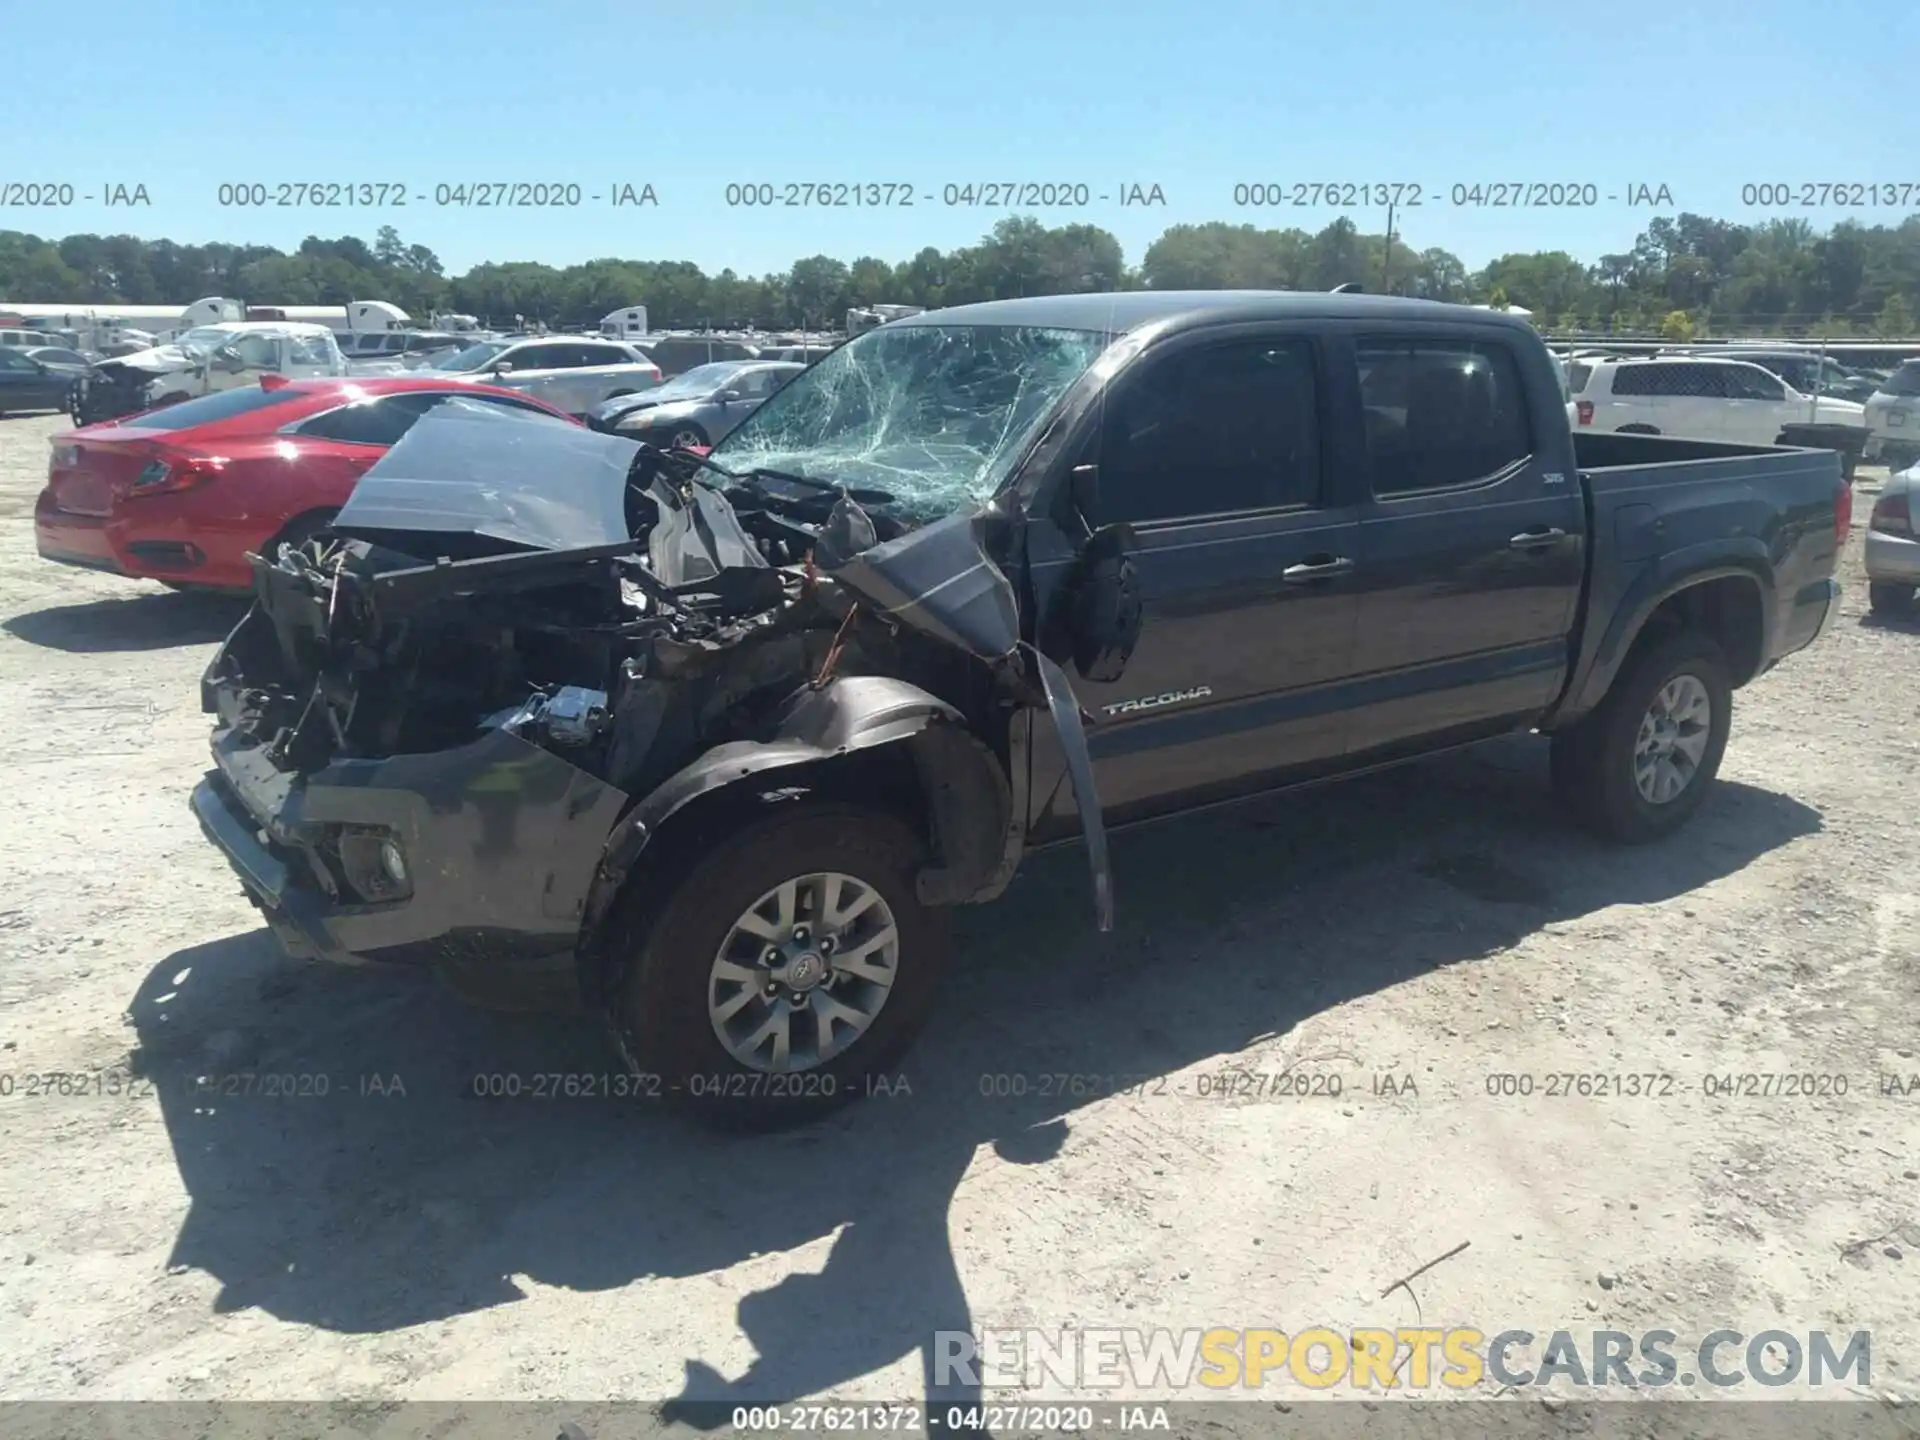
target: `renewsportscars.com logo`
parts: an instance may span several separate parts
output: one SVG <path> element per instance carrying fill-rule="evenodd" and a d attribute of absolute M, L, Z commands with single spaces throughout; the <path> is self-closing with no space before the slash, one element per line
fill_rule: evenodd
<path fill-rule="evenodd" d="M 994 1391 L 1062 1389 L 1074 1392 L 1113 1390 L 1166 1394 L 1193 1389 L 1215 1392 L 1250 1389 L 1288 1381 L 1319 1390 L 1341 1386 L 1372 1391 L 1543 1386 L 1557 1381 L 1577 1387 L 1663 1388 L 1871 1384 L 1871 1333 L 1851 1333 L 1717 1330 L 1689 1343 L 1673 1330 L 1548 1332 L 1535 1360 L 1527 1358 L 1543 1337 L 1518 1328 L 1489 1333 L 1475 1328 L 1310 1328 L 1295 1332 L 1267 1329 L 999 1329 L 935 1332 L 935 1386 L 957 1384 Z"/>

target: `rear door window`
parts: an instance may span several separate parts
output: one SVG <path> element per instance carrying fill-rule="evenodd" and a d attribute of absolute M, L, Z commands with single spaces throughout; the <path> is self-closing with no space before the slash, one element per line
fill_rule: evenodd
<path fill-rule="evenodd" d="M 1518 365 L 1507 347 L 1494 342 L 1411 338 L 1361 340 L 1356 349 L 1375 496 L 1421 493 L 1481 483 L 1528 457 L 1533 450 L 1526 397 Z"/>

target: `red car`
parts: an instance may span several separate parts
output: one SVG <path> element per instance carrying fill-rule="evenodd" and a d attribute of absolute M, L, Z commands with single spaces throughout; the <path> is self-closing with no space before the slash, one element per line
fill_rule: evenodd
<path fill-rule="evenodd" d="M 42 558 L 191 589 L 246 590 L 253 584 L 246 553 L 271 553 L 280 541 L 297 540 L 325 526 L 361 477 L 425 412 L 452 396 L 530 411 L 578 424 L 564 413 L 522 394 L 496 387 L 410 376 L 283 381 L 221 391 L 140 414 L 63 433 L 53 439 L 49 479 L 35 506 L 36 544 Z"/>

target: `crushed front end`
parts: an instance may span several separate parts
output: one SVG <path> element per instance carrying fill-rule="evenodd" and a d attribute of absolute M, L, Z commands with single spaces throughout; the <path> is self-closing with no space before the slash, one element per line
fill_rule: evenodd
<path fill-rule="evenodd" d="M 945 587 L 975 597 L 966 614 L 931 614 L 899 585 L 938 550 L 970 565 L 981 552 L 952 526 L 916 530 L 870 517 L 845 494 L 776 486 L 721 492 L 693 478 L 698 459 L 664 457 L 625 439 L 454 401 L 421 421 L 363 480 L 329 535 L 254 561 L 256 602 L 204 674 L 202 708 L 214 715 L 213 768 L 193 793 L 193 812 L 291 953 L 343 961 L 534 961 L 574 955 L 624 865 L 677 807 L 739 777 L 883 744 L 934 724 L 987 759 L 994 788 L 1007 790 L 1014 715 L 1047 702 L 1019 678 L 1017 622 L 1007 581 Z M 1004 884 L 1020 831 L 1008 799 L 989 846 L 981 823 L 949 827 L 986 855 L 965 872 Z"/>

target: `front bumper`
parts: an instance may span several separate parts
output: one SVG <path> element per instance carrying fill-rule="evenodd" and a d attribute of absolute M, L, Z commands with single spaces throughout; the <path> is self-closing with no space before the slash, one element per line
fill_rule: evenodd
<path fill-rule="evenodd" d="M 573 951 L 588 891 L 613 822 L 625 806 L 626 794 L 505 730 L 491 730 L 473 743 L 433 754 L 337 761 L 303 778 L 276 768 L 260 747 L 224 727 L 212 743 L 215 768 L 194 789 L 190 805 L 207 839 L 221 852 L 290 954 L 351 964 L 497 956 L 506 961 Z M 339 861 L 338 838 L 353 831 L 390 835 L 405 857 L 411 893 L 397 900 L 361 899 Z"/>
<path fill-rule="evenodd" d="M 1920 539 L 1868 529 L 1864 544 L 1864 565 L 1869 581 L 1920 585 Z"/>

